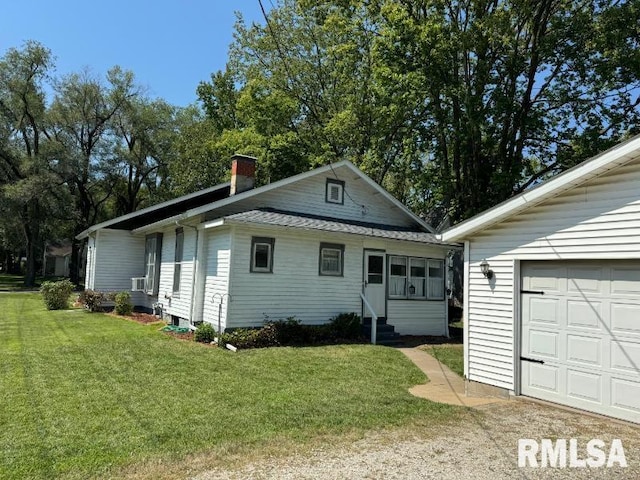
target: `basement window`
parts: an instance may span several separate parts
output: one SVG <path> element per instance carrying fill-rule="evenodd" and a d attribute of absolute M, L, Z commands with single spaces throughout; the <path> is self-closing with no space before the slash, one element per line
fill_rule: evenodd
<path fill-rule="evenodd" d="M 261 273 L 273 273 L 273 255 L 275 240 L 274 238 L 266 237 L 252 237 L 250 272 Z"/>
<path fill-rule="evenodd" d="M 325 201 L 328 203 L 340 204 L 344 204 L 344 186 L 346 182 L 331 178 L 327 178 L 326 183 L 326 190 Z"/>

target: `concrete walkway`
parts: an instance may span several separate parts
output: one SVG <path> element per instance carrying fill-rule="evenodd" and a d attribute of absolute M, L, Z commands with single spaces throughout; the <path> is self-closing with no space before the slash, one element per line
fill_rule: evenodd
<path fill-rule="evenodd" d="M 497 398 L 489 397 L 466 396 L 465 391 L 465 384 L 462 378 L 425 351 L 417 348 L 398 348 L 404 354 L 419 368 L 427 375 L 429 382 L 425 384 L 412 387 L 409 391 L 412 395 L 441 403 L 461 406 L 474 407 L 508 401 Z"/>

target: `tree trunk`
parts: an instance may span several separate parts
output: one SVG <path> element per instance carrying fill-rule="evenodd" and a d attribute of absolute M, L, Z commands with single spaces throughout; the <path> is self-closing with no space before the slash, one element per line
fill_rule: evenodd
<path fill-rule="evenodd" d="M 26 258 L 27 258 L 25 275 L 24 284 L 25 287 L 31 287 L 35 286 L 36 274 L 36 245 L 34 239 L 27 239 L 27 245 Z"/>
<path fill-rule="evenodd" d="M 81 241 L 79 241 L 74 237 L 72 240 L 72 248 L 70 260 L 69 271 L 70 280 L 75 286 L 79 285 L 80 279 L 81 250 Z"/>

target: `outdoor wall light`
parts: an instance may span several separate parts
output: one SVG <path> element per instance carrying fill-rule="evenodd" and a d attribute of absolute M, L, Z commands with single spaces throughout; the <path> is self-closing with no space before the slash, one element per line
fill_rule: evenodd
<path fill-rule="evenodd" d="M 490 266 L 486 259 L 482 259 L 484 260 L 480 263 L 480 268 L 482 273 L 484 277 L 490 280 L 494 277 L 494 273 L 490 268 Z"/>

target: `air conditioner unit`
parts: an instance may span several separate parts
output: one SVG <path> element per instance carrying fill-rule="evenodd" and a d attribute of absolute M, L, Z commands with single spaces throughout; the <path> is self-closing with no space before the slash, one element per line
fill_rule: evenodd
<path fill-rule="evenodd" d="M 144 292 L 146 291 L 146 277 L 135 277 L 131 279 L 132 281 L 132 285 L 131 290 L 135 292 L 137 291 Z"/>

